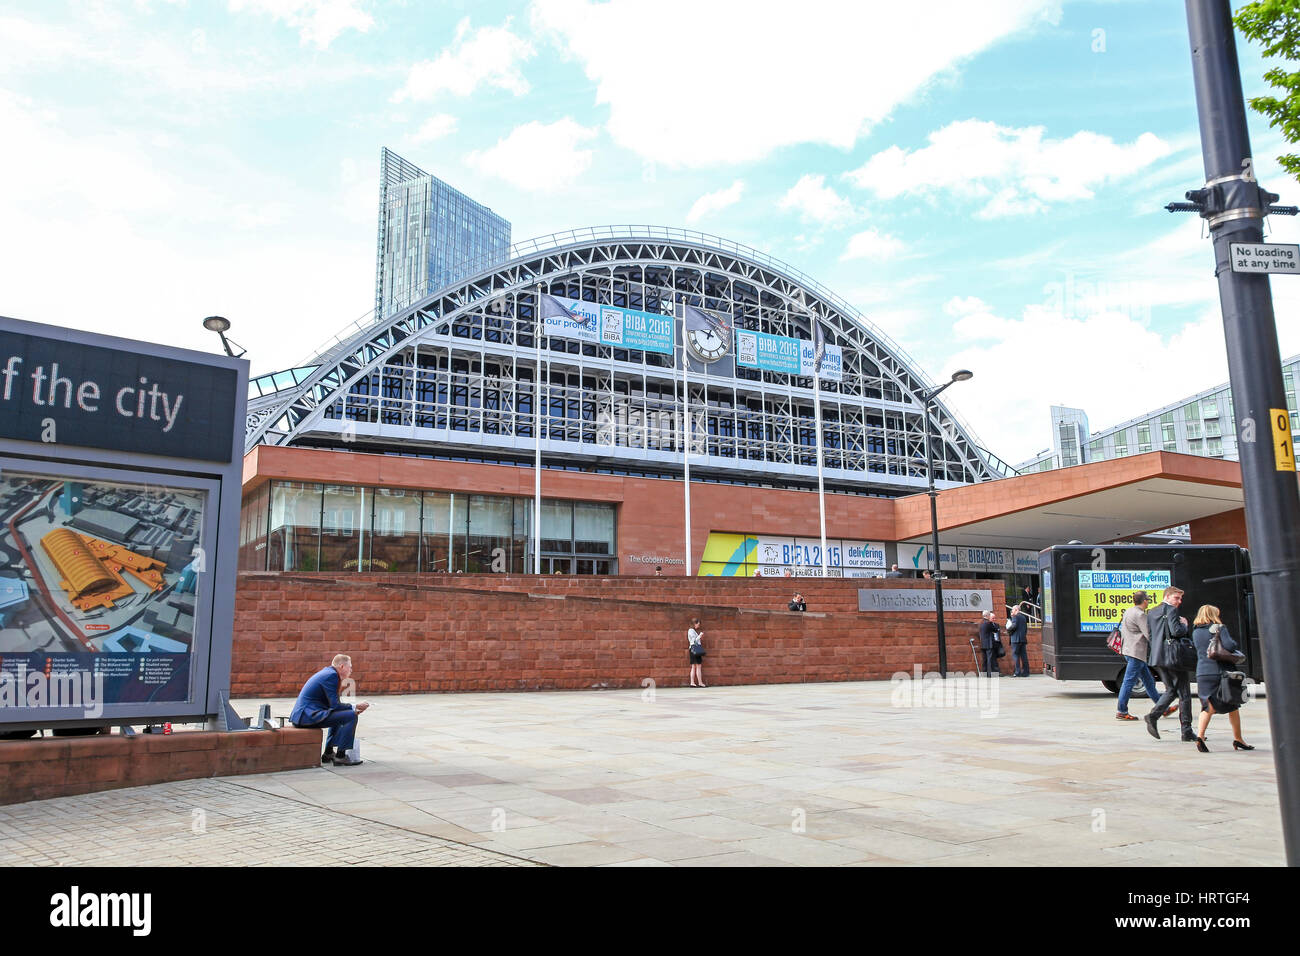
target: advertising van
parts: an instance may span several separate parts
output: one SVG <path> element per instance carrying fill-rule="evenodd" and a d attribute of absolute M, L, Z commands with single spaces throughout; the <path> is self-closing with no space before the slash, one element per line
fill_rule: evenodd
<path fill-rule="evenodd" d="M 1219 607 L 1223 622 L 1248 658 L 1237 668 L 1256 681 L 1263 680 L 1262 655 L 1256 626 L 1248 551 L 1235 545 L 1057 545 L 1041 551 L 1039 557 L 1043 609 L 1042 646 L 1045 673 L 1059 680 L 1096 680 L 1117 695 L 1127 661 L 1108 647 L 1109 637 L 1137 590 L 1151 594 L 1152 606 L 1161 601 L 1166 588 L 1173 586 L 1185 591 L 1179 614 L 1191 624 L 1201 604 Z"/>

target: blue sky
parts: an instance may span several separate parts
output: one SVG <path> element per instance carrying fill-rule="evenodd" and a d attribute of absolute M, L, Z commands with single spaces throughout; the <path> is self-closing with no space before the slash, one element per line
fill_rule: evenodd
<path fill-rule="evenodd" d="M 1203 181 L 1186 29 L 1181 3 L 1032 0 L 927 3 L 535 0 L 531 3 L 278 0 L 0 3 L 0 222 L 0 314 L 209 350 L 218 344 L 198 323 L 212 312 L 227 315 L 257 374 L 292 365 L 373 306 L 378 151 L 389 147 L 510 219 L 516 241 L 586 224 L 645 223 L 691 228 L 755 246 L 806 272 L 857 306 L 938 380 L 959 366 L 977 373 L 947 395 L 993 452 L 1017 462 L 1049 444 L 1048 404 L 1084 406 L 1097 430 L 1227 379 L 1209 243 L 1194 216 L 1172 217 L 1160 207 Z M 1300 189 L 1276 167 L 1281 137 L 1252 116 L 1252 141 L 1261 182 L 1298 204 Z M 1300 285 L 1273 280 L 1282 354 L 1300 353 Z M 1246 95 L 1265 91 L 1258 52 L 1240 44 Z M 1300 242 L 1296 221 L 1274 219 L 1274 241 Z"/>

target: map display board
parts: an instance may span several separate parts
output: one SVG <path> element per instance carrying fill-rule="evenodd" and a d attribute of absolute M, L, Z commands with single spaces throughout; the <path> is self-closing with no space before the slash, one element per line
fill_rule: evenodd
<path fill-rule="evenodd" d="M 104 703 L 183 702 L 191 697 L 197 594 L 204 567 L 201 537 L 208 493 L 197 489 L 69 478 L 35 472 L 0 471 L 0 706 L 28 706 L 35 697 L 70 691 L 69 680 L 79 682 L 82 698 L 92 697 Z"/>

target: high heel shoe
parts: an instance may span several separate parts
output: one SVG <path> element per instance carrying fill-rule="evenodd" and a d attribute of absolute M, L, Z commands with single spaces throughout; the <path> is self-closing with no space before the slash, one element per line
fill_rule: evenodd
<path fill-rule="evenodd" d="M 1241 750 L 1248 751 L 1256 749 L 1254 746 L 1246 744 L 1244 742 L 1237 740 L 1233 740 L 1233 746 L 1235 750 Z"/>
<path fill-rule="evenodd" d="M 1199 752 L 1206 753 L 1210 752 L 1208 746 L 1206 745 L 1203 737 L 1197 737 L 1196 739 L 1197 749 Z"/>

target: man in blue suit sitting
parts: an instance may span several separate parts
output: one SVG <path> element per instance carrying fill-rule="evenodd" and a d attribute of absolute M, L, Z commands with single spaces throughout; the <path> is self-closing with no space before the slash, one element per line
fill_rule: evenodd
<path fill-rule="evenodd" d="M 341 684 L 349 678 L 352 671 L 352 664 L 349 655 L 337 654 L 330 665 L 317 672 L 306 682 L 295 703 L 290 718 L 294 726 L 309 728 L 319 727 L 330 729 L 321 763 L 332 763 L 336 766 L 356 766 L 364 761 L 347 756 L 352 749 L 358 716 L 369 707 L 369 702 L 359 702 L 354 709 L 351 705 L 340 703 L 339 692 Z"/>

